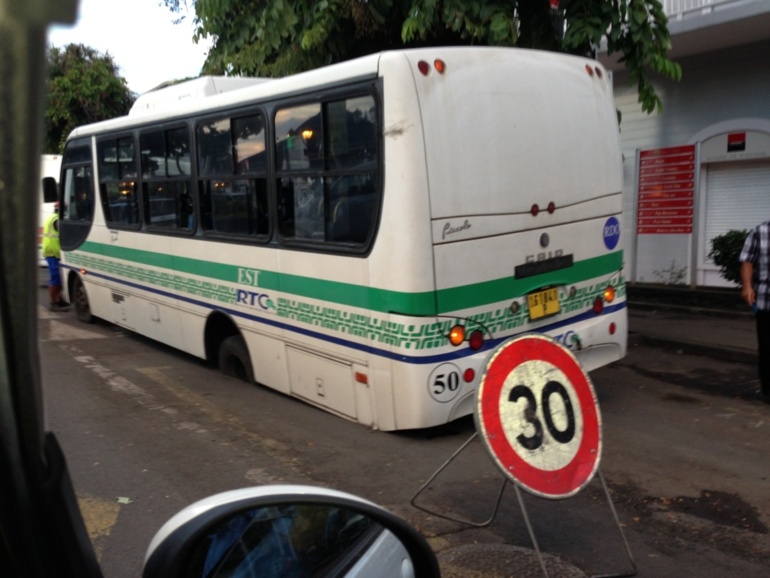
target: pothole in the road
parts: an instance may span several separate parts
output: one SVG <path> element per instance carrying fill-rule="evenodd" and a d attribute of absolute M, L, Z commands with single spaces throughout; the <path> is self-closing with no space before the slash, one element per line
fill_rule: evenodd
<path fill-rule="evenodd" d="M 767 534 L 769 529 L 761 521 L 757 509 L 746 502 L 739 496 L 719 491 L 701 490 L 699 497 L 682 496 L 671 498 L 647 498 L 648 505 L 654 509 L 672 512 L 677 512 L 708 520 L 714 523 L 746 530 L 756 533 Z"/>
<path fill-rule="evenodd" d="M 702 546 L 708 546 L 734 557 L 759 563 L 770 564 L 770 546 L 765 538 L 758 539 L 757 534 L 768 535 L 768 529 L 762 522 L 756 509 L 739 496 L 717 491 L 703 490 L 698 497 L 683 496 L 670 498 L 650 496 L 635 484 L 628 481 L 622 482 L 610 481 L 609 488 L 615 504 L 630 516 L 633 528 L 647 537 L 648 542 L 661 552 L 668 555 Z"/>

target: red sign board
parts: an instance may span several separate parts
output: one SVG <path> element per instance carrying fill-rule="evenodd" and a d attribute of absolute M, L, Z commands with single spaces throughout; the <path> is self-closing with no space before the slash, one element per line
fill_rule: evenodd
<path fill-rule="evenodd" d="M 596 395 L 588 376 L 570 351 L 551 338 L 541 335 L 524 335 L 506 341 L 490 355 L 477 391 L 475 416 L 477 427 L 489 455 L 507 477 L 529 492 L 544 498 L 564 498 L 575 494 L 588 484 L 598 468 L 601 450 L 601 420 Z"/>
<path fill-rule="evenodd" d="M 684 145 L 644 151 L 640 153 L 638 172 L 638 197 L 637 234 L 692 234 L 695 178 L 695 145 Z"/>

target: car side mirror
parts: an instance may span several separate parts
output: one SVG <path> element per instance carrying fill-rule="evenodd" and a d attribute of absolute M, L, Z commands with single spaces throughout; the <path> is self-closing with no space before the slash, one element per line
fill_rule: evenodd
<path fill-rule="evenodd" d="M 47 203 L 56 202 L 59 200 L 58 195 L 58 191 L 57 182 L 55 178 L 51 177 L 44 177 L 42 180 L 44 202 Z"/>
<path fill-rule="evenodd" d="M 240 489 L 212 496 L 189 506 L 171 518 L 152 539 L 145 558 L 143 578 L 294 577 L 440 578 L 440 571 L 436 557 L 426 540 L 404 520 L 375 504 L 353 495 L 329 489 L 292 485 L 275 485 Z"/>

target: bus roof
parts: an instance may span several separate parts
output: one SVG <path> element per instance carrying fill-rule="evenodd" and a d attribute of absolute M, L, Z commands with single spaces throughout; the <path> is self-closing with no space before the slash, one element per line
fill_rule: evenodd
<path fill-rule="evenodd" d="M 260 78 L 226 77 L 220 76 L 203 76 L 188 81 L 172 84 L 163 84 L 139 96 L 129 112 L 129 116 L 134 116 L 154 112 L 173 110 L 188 101 L 192 101 L 269 81 L 270 79 Z"/>
<path fill-rule="evenodd" d="M 79 127 L 73 130 L 69 138 L 73 138 L 132 127 L 143 122 L 184 117 L 203 112 L 250 102 L 256 102 L 280 95 L 284 96 L 308 90 L 308 88 L 329 86 L 340 83 L 376 77 L 378 70 L 378 62 L 383 53 L 378 53 L 278 79 L 251 79 L 252 83 L 237 90 L 224 91 L 205 97 L 177 99 L 173 106 L 159 106 L 138 114 L 133 114 Z"/>
<path fill-rule="evenodd" d="M 156 95 L 151 92 L 141 96 L 137 102 L 142 111 L 74 129 L 68 138 L 73 138 L 129 129 L 145 123 L 172 120 L 263 101 L 278 97 L 282 98 L 316 89 L 326 88 L 377 77 L 383 60 L 424 58 L 432 59 L 442 54 L 465 52 L 472 58 L 486 59 L 490 56 L 503 50 L 518 53 L 528 59 L 537 58 L 554 61 L 578 58 L 574 56 L 517 48 L 475 47 L 432 47 L 381 52 L 277 79 L 228 79 L 238 81 L 228 85 L 229 89 L 217 89 L 226 85 L 219 80 L 206 81 L 216 77 L 205 77 L 158 90 Z M 209 87 L 201 86 L 208 82 L 214 83 Z M 144 105 L 139 100 L 143 100 L 148 103 Z"/>

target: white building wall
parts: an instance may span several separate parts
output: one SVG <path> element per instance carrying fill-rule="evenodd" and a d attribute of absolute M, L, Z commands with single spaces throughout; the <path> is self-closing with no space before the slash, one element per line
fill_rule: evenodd
<path fill-rule="evenodd" d="M 696 169 L 694 227 L 692 234 L 656 235 L 636 235 L 637 173 L 637 154 L 639 150 L 693 144 L 700 154 L 700 144 L 728 132 L 744 131 L 770 135 L 770 40 L 679 60 L 683 70 L 682 80 L 678 83 L 663 79 L 653 81 L 664 106 L 663 113 L 644 114 L 638 104 L 636 85 L 628 86 L 628 75 L 621 71 L 614 73 L 614 84 L 616 105 L 622 116 L 620 125 L 624 164 L 624 227 L 629 280 L 651 283 L 679 282 L 692 285 L 724 285 L 703 253 L 709 241 L 703 237 L 706 225 L 701 221 L 709 165 L 698 156 Z M 749 228 L 770 216 L 748 211 L 742 228 Z M 752 160 L 766 158 L 770 163 L 770 150 L 759 148 Z M 736 154 L 726 156 L 723 160 L 738 162 L 745 159 Z M 770 197 L 770 182 L 766 193 Z"/>

